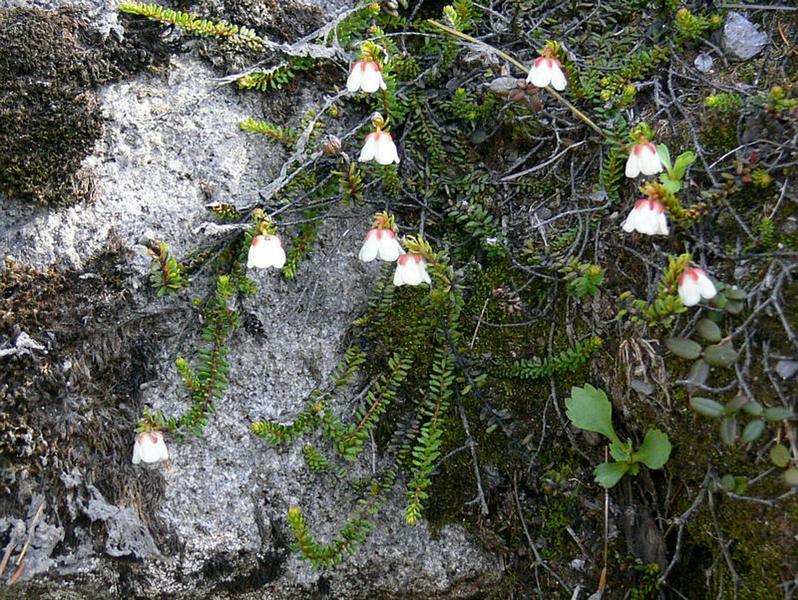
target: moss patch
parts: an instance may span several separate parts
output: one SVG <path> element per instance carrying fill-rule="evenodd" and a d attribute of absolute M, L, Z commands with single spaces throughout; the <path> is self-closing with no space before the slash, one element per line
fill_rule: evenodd
<path fill-rule="evenodd" d="M 113 31 L 105 38 L 89 24 L 84 14 L 74 9 L 64 9 L 52 12 L 19 8 L 0 11 L 0 148 L 0 194 L 35 200 L 48 204 L 70 204 L 91 197 L 91 175 L 81 166 L 83 160 L 92 150 L 102 131 L 102 122 L 96 92 L 98 86 L 155 64 L 163 64 L 168 58 L 168 50 L 154 30 L 134 27 L 126 31 L 124 41 L 119 41 Z"/>
<path fill-rule="evenodd" d="M 0 358 L 0 483 L 4 489 L 0 506 L 3 514 L 22 516 L 27 508 L 33 481 L 41 482 L 51 505 L 60 511 L 64 505 L 65 488 L 60 476 L 77 468 L 89 481 L 96 482 L 107 501 L 145 509 L 143 515 L 151 514 L 161 488 L 159 474 L 143 470 L 134 471 L 130 463 L 131 433 L 138 416 L 139 385 L 153 376 L 150 361 L 156 350 L 150 320 L 131 315 L 130 295 L 127 289 L 128 256 L 117 241 L 88 264 L 87 272 L 50 270 L 40 271 L 10 260 L 0 276 L 0 348 L 13 347 L 22 331 L 47 349 Z M 70 517 L 61 514 L 66 524 Z"/>

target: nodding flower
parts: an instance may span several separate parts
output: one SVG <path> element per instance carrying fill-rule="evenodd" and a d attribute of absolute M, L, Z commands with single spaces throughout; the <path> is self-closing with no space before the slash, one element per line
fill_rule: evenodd
<path fill-rule="evenodd" d="M 631 178 L 636 178 L 639 174 L 648 175 L 653 175 L 662 171 L 663 168 L 656 146 L 648 141 L 643 141 L 632 146 L 626 165 L 625 172 L 626 177 Z"/>
<path fill-rule="evenodd" d="M 557 58 L 545 56 L 541 56 L 534 60 L 533 64 L 529 71 L 526 81 L 539 88 L 550 86 L 556 90 L 562 91 L 566 88 L 567 82 L 560 62 Z"/>
<path fill-rule="evenodd" d="M 135 438 L 132 460 L 132 464 L 147 463 L 156 463 L 164 460 L 168 460 L 169 456 L 162 431 L 146 431 L 138 433 Z"/>
<path fill-rule="evenodd" d="M 699 303 L 702 299 L 707 300 L 714 298 L 717 293 L 716 288 L 703 269 L 699 268 L 688 268 L 684 270 L 679 279 L 678 292 L 683 305 L 687 307 L 693 306 Z"/>
<path fill-rule="evenodd" d="M 356 61 L 352 66 L 346 85 L 349 92 L 356 92 L 359 90 L 369 93 L 373 93 L 380 89 L 385 91 L 387 88 L 381 73 L 381 69 L 378 63 L 374 61 Z"/>
<path fill-rule="evenodd" d="M 364 262 L 369 262 L 377 258 L 383 261 L 392 262 L 398 259 L 404 252 L 396 237 L 396 233 L 391 228 L 386 228 L 373 227 L 368 232 L 358 255 L 359 259 Z"/>
<path fill-rule="evenodd" d="M 634 231 L 648 235 L 668 235 L 669 231 L 665 213 L 665 208 L 660 202 L 645 198 L 636 202 L 634 207 L 622 225 L 622 229 L 628 233 Z"/>
<path fill-rule="evenodd" d="M 408 285 L 415 286 L 425 282 L 431 285 L 431 279 L 427 270 L 427 262 L 421 254 L 410 253 L 401 255 L 398 259 L 393 281 L 394 286 Z"/>
<path fill-rule="evenodd" d="M 378 164 L 387 165 L 400 162 L 397 149 L 389 132 L 378 129 L 378 130 L 368 134 L 365 139 L 364 145 L 359 156 L 359 162 L 365 162 L 375 160 Z"/>
<path fill-rule="evenodd" d="M 268 235 L 258 234 L 253 239 L 248 253 L 247 268 L 263 268 L 274 267 L 278 269 L 282 268 L 286 261 L 286 254 L 282 247 L 281 242 L 279 237 L 275 235 Z"/>

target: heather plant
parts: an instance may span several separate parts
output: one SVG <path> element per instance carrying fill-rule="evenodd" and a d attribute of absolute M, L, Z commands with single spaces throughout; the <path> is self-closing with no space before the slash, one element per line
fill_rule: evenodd
<path fill-rule="evenodd" d="M 652 129 L 657 115 L 633 110 L 655 72 L 721 22 L 716 14 L 695 14 L 668 1 L 657 6 L 663 31 L 654 38 L 615 39 L 601 28 L 565 29 L 547 21 L 547 28 L 523 34 L 527 47 L 489 29 L 496 10 L 465 0 L 443 8 L 440 19 L 417 18 L 416 11 L 392 2 L 361 4 L 297 44 L 276 44 L 248 29 L 151 4 L 124 3 L 121 10 L 264 55 L 258 67 L 234 79 L 238 87 L 270 94 L 292 79 L 309 76 L 321 62 L 348 63 L 338 85 L 296 125 L 246 119 L 239 128 L 285 146 L 291 154 L 255 205 L 243 211 L 214 206 L 220 221 L 240 224 L 213 294 L 202 302 L 204 345 L 194 367 L 183 358 L 176 365 L 192 404 L 182 416 L 145 412 L 137 431 L 134 458 L 148 463 L 168 459 L 163 434 L 201 434 L 230 376 L 225 343 L 238 327 L 235 295 L 259 293 L 247 270 L 265 269 L 290 281 L 301 277 L 300 264 L 313 254 L 319 231 L 334 207 L 359 211 L 362 240 L 350 249 L 362 261 L 384 264 L 364 313 L 352 326 L 353 341 L 337 368 L 307 398 L 290 423 L 255 418 L 250 430 L 270 446 L 301 443 L 309 471 L 346 482 L 356 492 L 352 510 L 332 542 L 316 540 L 303 508 L 293 505 L 286 516 L 297 552 L 317 566 L 329 569 L 358 548 L 399 486 L 405 523 L 471 511 L 484 520 L 506 498 L 519 539 L 525 540 L 553 588 L 569 588 L 534 543 L 518 489 L 519 472 L 533 495 L 542 472 L 596 464 L 593 477 L 605 493 L 604 528 L 609 520 L 609 491 L 624 481 L 612 502 L 640 501 L 658 513 L 670 558 L 656 584 L 665 585 L 679 562 L 685 527 L 700 518 L 718 528 L 714 494 L 771 507 L 794 496 L 795 489 L 768 497 L 745 497 L 748 487 L 778 471 L 784 484 L 796 486 L 795 407 L 765 361 L 761 373 L 751 366 L 759 340 L 749 326 L 771 310 L 793 351 L 796 337 L 782 301 L 794 270 L 779 248 L 795 248 L 795 240 L 781 241 L 773 223 L 786 191 L 768 206 L 773 216 L 738 211 L 731 201 L 750 186 L 769 190 L 779 155 L 764 169 L 739 163 L 717 175 L 697 139 Z M 162 243 L 153 250 L 152 282 L 161 297 L 186 287 L 179 263 Z M 602 27 L 623 29 L 649 9 L 647 3 L 610 3 L 601 10 Z M 757 99 L 774 118 L 795 126 L 795 101 L 784 88 L 773 87 Z M 735 260 L 757 261 L 773 257 L 750 293 L 735 285 Z M 747 233 L 747 244 L 706 240 L 719 216 Z M 572 428 L 603 435 L 611 461 L 583 448 Z M 733 93 L 708 96 L 706 109 L 730 114 L 744 106 Z M 355 474 L 369 445 L 390 465 L 365 477 Z M 693 453 L 691 429 L 704 423 L 689 411 L 721 423 Z M 624 370 L 631 375 L 608 394 L 588 383 Z M 770 381 L 778 402 L 753 398 L 764 378 Z M 720 473 L 717 460 L 747 471 L 751 478 Z M 714 441 L 730 447 L 747 446 L 749 456 L 721 454 Z M 721 552 L 737 589 L 739 579 L 720 533 Z M 598 591 L 606 585 L 609 542 L 605 534 L 604 566 Z M 462 499 L 462 472 L 469 472 L 469 500 Z M 735 389 L 736 396 L 724 403 L 708 397 Z M 300 227 L 282 224 L 288 214 L 303 216 Z M 503 155 L 508 143 L 524 150 L 513 159 Z M 682 477 L 689 492 L 674 492 L 673 477 Z M 542 33 L 562 32 L 563 40 L 544 39 Z M 773 468 L 758 472 L 765 452 Z M 684 150 L 673 158 L 665 142 Z M 756 236 L 744 219 L 756 218 Z M 562 390 L 571 389 L 561 411 Z M 591 485 L 575 477 L 582 492 Z"/>

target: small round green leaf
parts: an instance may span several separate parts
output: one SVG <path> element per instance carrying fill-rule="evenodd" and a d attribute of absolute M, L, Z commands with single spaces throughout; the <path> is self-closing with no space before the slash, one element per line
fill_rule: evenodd
<path fill-rule="evenodd" d="M 741 302 L 733 300 L 729 300 L 725 308 L 726 312 L 733 315 L 737 315 L 741 313 L 745 305 Z"/>
<path fill-rule="evenodd" d="M 786 470 L 783 475 L 785 481 L 788 485 L 792 487 L 794 486 L 798 486 L 798 468 L 793 467 Z"/>
<path fill-rule="evenodd" d="M 773 407 L 764 409 L 764 415 L 766 420 L 770 422 L 775 422 L 790 419 L 794 417 L 794 413 L 786 408 L 780 407 Z"/>
<path fill-rule="evenodd" d="M 744 443 L 749 443 L 754 441 L 761 436 L 765 429 L 765 422 L 761 420 L 753 420 L 747 424 L 742 433 L 741 438 Z"/>
<path fill-rule="evenodd" d="M 693 363 L 687 378 L 690 381 L 698 385 L 702 385 L 705 384 L 709 376 L 710 371 L 710 367 L 702 358 Z"/>
<path fill-rule="evenodd" d="M 699 336 L 708 342 L 715 343 L 721 340 L 722 334 L 719 326 L 713 321 L 707 318 L 702 318 L 697 324 L 696 330 Z"/>
<path fill-rule="evenodd" d="M 731 416 L 723 419 L 720 426 L 720 436 L 722 441 L 727 445 L 733 445 L 737 438 L 737 421 L 735 417 Z"/>
<path fill-rule="evenodd" d="M 689 402 L 691 407 L 697 412 L 702 415 L 713 418 L 717 418 L 723 416 L 725 412 L 724 406 L 717 402 L 711 399 L 700 397 L 692 397 Z"/>
<path fill-rule="evenodd" d="M 706 348 L 704 351 L 704 359 L 709 365 L 717 367 L 729 367 L 736 361 L 738 354 L 730 344 L 716 344 Z"/>
<path fill-rule="evenodd" d="M 733 475 L 729 474 L 725 474 L 727 475 L 722 476 L 719 482 L 721 487 L 725 490 L 731 492 L 735 491 L 736 485 L 736 481 Z"/>
<path fill-rule="evenodd" d="M 731 415 L 737 412 L 746 405 L 749 401 L 747 397 L 741 394 L 739 394 L 727 403 L 725 407 L 725 412 L 727 415 Z"/>
<path fill-rule="evenodd" d="M 755 400 L 751 400 L 743 406 L 743 410 L 748 414 L 752 416 L 757 417 L 762 416 L 764 411 L 764 407 L 760 403 Z"/>
<path fill-rule="evenodd" d="M 789 464 L 790 458 L 789 450 L 783 444 L 777 444 L 770 449 L 769 454 L 770 459 L 773 464 L 778 467 L 783 468 Z"/>
<path fill-rule="evenodd" d="M 672 337 L 665 342 L 668 349 L 674 354 L 682 358 L 690 360 L 697 359 L 701 354 L 701 346 L 697 343 L 686 338 Z"/>
<path fill-rule="evenodd" d="M 724 290 L 724 294 L 728 299 L 737 301 L 741 301 L 745 300 L 747 296 L 744 290 L 741 289 L 736 286 L 729 286 Z"/>

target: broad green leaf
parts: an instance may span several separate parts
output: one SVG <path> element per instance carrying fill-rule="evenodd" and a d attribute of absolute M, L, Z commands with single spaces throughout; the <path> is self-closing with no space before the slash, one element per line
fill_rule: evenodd
<path fill-rule="evenodd" d="M 669 150 L 665 144 L 657 144 L 657 150 L 660 160 L 665 167 L 667 172 L 670 173 L 673 168 L 672 164 Z"/>
<path fill-rule="evenodd" d="M 720 427 L 720 435 L 722 442 L 728 445 L 733 445 L 737 438 L 737 422 L 736 417 L 732 416 L 722 419 Z"/>
<path fill-rule="evenodd" d="M 574 426 L 578 428 L 602 434 L 613 442 L 620 443 L 612 424 L 612 406 L 605 393 L 589 384 L 585 384 L 583 388 L 573 386 L 571 392 L 571 396 L 566 401 L 566 414 Z"/>
<path fill-rule="evenodd" d="M 696 160 L 697 156 L 693 151 L 687 151 L 678 156 L 675 161 L 673 166 L 672 175 L 675 178 L 680 180 L 683 179 L 687 169 Z"/>
<path fill-rule="evenodd" d="M 724 406 L 713 400 L 701 397 L 692 397 L 689 402 L 691 407 L 697 412 L 702 415 L 713 418 L 717 418 L 723 416 L 725 412 Z"/>
<path fill-rule="evenodd" d="M 769 454 L 770 459 L 773 464 L 778 467 L 783 468 L 789 464 L 790 458 L 789 450 L 783 444 L 777 444 L 770 449 Z"/>
<path fill-rule="evenodd" d="M 730 344 L 716 344 L 706 348 L 704 351 L 704 359 L 709 365 L 719 367 L 729 367 L 736 361 L 738 354 Z"/>
<path fill-rule="evenodd" d="M 767 421 L 772 422 L 780 421 L 790 419 L 794 417 L 794 413 L 786 408 L 780 407 L 773 407 L 764 409 L 764 415 Z"/>
<path fill-rule="evenodd" d="M 753 420 L 747 424 L 742 433 L 741 438 L 744 443 L 749 443 L 754 441 L 761 436 L 765 429 L 765 422 L 761 420 Z"/>
<path fill-rule="evenodd" d="M 668 461 L 672 448 L 672 446 L 666 434 L 658 430 L 654 429 L 647 432 L 642 445 L 632 457 L 638 461 L 641 462 L 651 469 L 659 469 Z"/>
<path fill-rule="evenodd" d="M 663 174 L 661 177 L 661 182 L 664 187 L 670 192 L 674 194 L 678 193 L 681 189 L 681 183 L 677 180 L 672 179 L 666 175 Z"/>
<path fill-rule="evenodd" d="M 697 327 L 696 329 L 699 336 L 708 342 L 715 343 L 721 340 L 722 336 L 721 330 L 717 324 L 709 319 L 703 318 L 697 323 Z"/>
<path fill-rule="evenodd" d="M 665 345 L 674 354 L 682 358 L 690 360 L 697 359 L 701 354 L 702 347 L 696 342 L 685 338 L 677 337 L 673 337 L 666 340 Z"/>
<path fill-rule="evenodd" d="M 595 468 L 594 473 L 596 482 L 603 487 L 609 489 L 616 485 L 630 467 L 629 463 L 615 462 L 611 463 L 602 463 Z"/>

